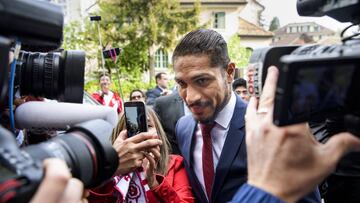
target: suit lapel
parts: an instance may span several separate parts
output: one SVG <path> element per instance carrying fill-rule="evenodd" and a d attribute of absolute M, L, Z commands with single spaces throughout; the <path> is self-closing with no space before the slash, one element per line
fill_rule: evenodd
<path fill-rule="evenodd" d="M 200 199 L 200 200 L 197 201 L 203 202 L 207 202 L 207 200 L 206 196 L 198 179 L 193 169 L 193 162 L 192 158 L 193 146 L 193 141 L 195 136 L 195 132 L 197 128 L 197 123 L 193 118 L 191 115 L 187 126 L 183 130 L 183 135 L 190 135 L 192 136 L 188 138 L 190 139 L 184 139 L 184 143 L 183 147 L 184 151 L 183 152 L 183 156 L 187 166 L 188 166 L 188 173 L 190 173 L 189 178 L 192 183 L 193 192 L 194 191 L 195 191 Z"/>
<path fill-rule="evenodd" d="M 227 175 L 231 167 L 232 163 L 236 156 L 239 150 L 241 145 L 245 143 L 244 139 L 245 135 L 244 127 L 245 123 L 244 118 L 246 108 L 246 104 L 245 104 L 236 96 L 236 105 L 234 111 L 233 116 L 230 123 L 230 127 L 222 150 L 218 164 L 216 169 L 215 178 L 212 190 L 212 201 L 214 199 L 224 183 L 225 178 Z M 246 157 L 243 158 L 246 159 Z"/>

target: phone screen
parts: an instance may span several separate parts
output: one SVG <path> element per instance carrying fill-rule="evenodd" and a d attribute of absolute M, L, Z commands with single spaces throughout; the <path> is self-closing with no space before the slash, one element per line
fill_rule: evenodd
<path fill-rule="evenodd" d="M 124 104 L 124 108 L 126 123 L 126 125 L 128 133 L 128 137 L 134 136 L 135 135 L 141 132 L 146 132 L 147 130 L 147 119 L 145 105 L 143 102 L 125 102 Z"/>

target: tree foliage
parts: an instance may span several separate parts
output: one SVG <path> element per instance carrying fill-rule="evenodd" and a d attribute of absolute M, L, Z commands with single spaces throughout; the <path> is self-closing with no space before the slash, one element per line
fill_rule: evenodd
<path fill-rule="evenodd" d="M 178 37 L 195 28 L 198 23 L 199 7 L 199 3 L 195 5 L 193 9 L 181 9 L 178 0 L 108 0 L 100 2 L 100 14 L 103 18 L 102 27 L 104 39 L 105 43 L 114 47 L 122 47 L 124 51 L 121 57 L 122 64 L 120 69 L 124 72 L 134 71 L 138 73 L 148 70 L 150 71 L 150 79 L 154 79 L 154 60 L 155 52 L 160 48 L 167 51 L 173 48 L 178 38 Z"/>
<path fill-rule="evenodd" d="M 240 41 L 241 43 L 241 40 L 239 36 L 235 34 L 236 35 L 231 36 L 228 42 L 228 50 L 229 56 L 232 62 L 234 62 L 238 68 L 243 68 L 247 66 L 252 52 L 251 50 L 241 46 Z"/>
<path fill-rule="evenodd" d="M 274 17 L 270 23 L 269 31 L 272 31 L 276 30 L 280 28 L 280 22 L 278 17 Z"/>
<path fill-rule="evenodd" d="M 144 83 L 143 72 L 150 71 L 150 79 L 154 80 L 154 61 L 156 50 L 160 48 L 168 52 L 173 49 L 178 39 L 184 34 L 198 27 L 198 22 L 200 10 L 200 2 L 195 3 L 194 8 L 185 9 L 181 8 L 178 0 L 104 0 L 99 2 L 99 11 L 95 14 L 101 16 L 100 27 L 100 32 L 102 39 L 103 47 L 99 49 L 98 31 L 95 23 L 85 19 L 85 23 L 74 22 L 66 26 L 64 30 L 64 48 L 69 49 L 81 49 L 86 50 L 89 61 L 97 59 L 96 67 L 101 67 L 101 54 L 100 50 L 110 47 L 120 47 L 122 51 L 118 59 L 116 64 L 110 59 L 105 60 L 105 66 L 112 75 L 115 89 L 118 85 L 119 78 L 124 95 L 133 89 L 148 89 L 149 85 L 153 85 L 153 81 L 148 84 Z M 88 84 L 84 87 L 91 92 L 96 88 L 97 80 Z M 117 77 L 119 72 L 120 78 Z"/>

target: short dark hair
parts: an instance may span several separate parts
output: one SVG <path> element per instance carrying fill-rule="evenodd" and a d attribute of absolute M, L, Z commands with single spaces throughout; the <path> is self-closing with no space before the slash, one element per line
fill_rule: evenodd
<path fill-rule="evenodd" d="M 228 54 L 227 44 L 223 37 L 217 32 L 213 30 L 205 29 L 201 29 L 190 32 L 186 35 L 175 48 L 172 59 L 174 64 L 177 57 L 189 55 L 199 55 L 204 54 L 210 57 L 210 65 L 214 67 L 219 66 L 226 68 L 230 61 Z"/>
<path fill-rule="evenodd" d="M 155 77 L 156 81 L 160 79 L 161 79 L 163 74 L 167 74 L 164 72 L 160 72 L 156 74 Z"/>
<path fill-rule="evenodd" d="M 247 88 L 247 84 L 246 80 L 242 78 L 239 78 L 235 80 L 234 81 L 232 84 L 233 89 L 234 91 L 237 87 L 241 86 Z"/>
<path fill-rule="evenodd" d="M 106 72 L 104 74 L 103 72 L 99 74 L 98 80 L 100 81 L 103 76 L 106 76 L 110 78 L 111 81 L 111 75 L 110 74 Z"/>
<path fill-rule="evenodd" d="M 136 92 L 140 92 L 143 98 L 145 98 L 145 95 L 143 91 L 139 89 L 135 89 L 130 92 L 130 98 L 129 96 L 130 101 L 132 98 L 131 98 L 133 93 Z"/>

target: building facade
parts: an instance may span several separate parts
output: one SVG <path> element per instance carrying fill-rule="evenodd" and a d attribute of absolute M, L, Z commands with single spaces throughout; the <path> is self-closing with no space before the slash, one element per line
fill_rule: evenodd
<path fill-rule="evenodd" d="M 340 42 L 340 38 L 336 34 L 336 32 L 314 22 L 305 22 L 303 23 L 291 23 L 280 28 L 274 32 L 274 37 L 272 41 L 271 45 L 275 46 L 304 44 L 309 43 L 316 43 L 327 44 L 327 42 L 331 43 Z"/>

